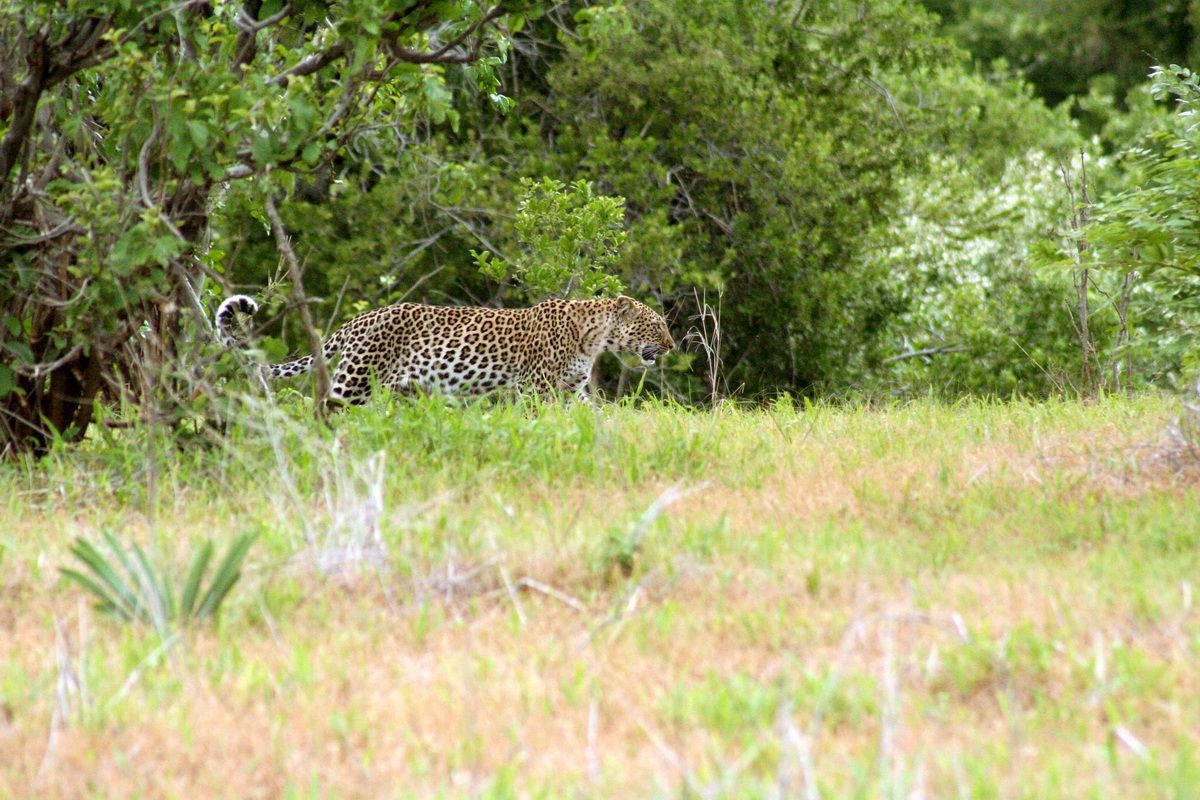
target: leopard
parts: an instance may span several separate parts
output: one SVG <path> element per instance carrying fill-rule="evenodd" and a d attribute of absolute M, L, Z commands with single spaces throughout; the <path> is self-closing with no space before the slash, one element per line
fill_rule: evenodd
<path fill-rule="evenodd" d="M 581 300 L 551 299 L 523 308 L 431 305 L 405 302 L 373 309 L 352 317 L 321 342 L 321 354 L 333 367 L 325 403 L 330 406 L 366 404 L 375 385 L 403 394 L 482 395 L 506 391 L 568 396 L 589 403 L 589 383 L 595 361 L 605 352 L 633 352 L 645 368 L 654 364 L 659 356 L 676 348 L 665 319 L 646 304 L 624 295 L 614 298 Z M 224 347 L 245 350 L 243 331 L 260 306 L 252 297 L 240 294 L 226 297 L 215 314 L 215 330 Z M 262 366 L 271 379 L 299 376 L 315 369 L 312 354 Z"/>

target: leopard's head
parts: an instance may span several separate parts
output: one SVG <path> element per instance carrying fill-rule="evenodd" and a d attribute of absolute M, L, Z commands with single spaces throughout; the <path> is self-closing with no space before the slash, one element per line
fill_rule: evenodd
<path fill-rule="evenodd" d="M 637 353 L 644 365 L 652 365 L 657 356 L 674 348 L 675 344 L 669 332 L 666 322 L 663 317 L 644 304 L 626 296 L 621 296 L 615 300 L 616 321 L 609 335 L 612 349 Z"/>

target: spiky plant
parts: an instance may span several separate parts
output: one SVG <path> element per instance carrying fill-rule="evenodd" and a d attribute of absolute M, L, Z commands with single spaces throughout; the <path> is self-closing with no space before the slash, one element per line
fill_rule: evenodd
<path fill-rule="evenodd" d="M 149 623 L 160 629 L 172 623 L 186 624 L 192 621 L 214 617 L 241 575 L 241 566 L 257 534 L 243 534 L 234 541 L 205 589 L 204 577 L 215 550 L 212 540 L 205 540 L 194 553 L 177 601 L 170 574 L 165 568 L 153 564 L 142 547 L 136 543 L 124 549 L 110 532 L 102 534 L 109 556 L 86 538 L 78 537 L 69 550 L 87 569 L 82 571 L 63 566 L 59 568 L 62 574 L 82 587 L 96 598 L 96 609 L 122 620 Z"/>

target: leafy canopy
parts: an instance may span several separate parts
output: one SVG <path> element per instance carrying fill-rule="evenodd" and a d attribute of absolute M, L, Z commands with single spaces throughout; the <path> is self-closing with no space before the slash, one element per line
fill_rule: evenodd
<path fill-rule="evenodd" d="M 43 446 L 56 436 L 80 437 L 91 418 L 92 400 L 102 391 L 158 408 L 168 419 L 194 388 L 179 385 L 181 349 L 206 322 L 201 300 L 206 279 L 220 278 L 223 253 L 207 248 L 210 214 L 231 183 L 244 182 L 260 197 L 295 189 L 298 177 L 311 179 L 348 154 L 430 122 L 457 123 L 443 64 L 463 64 L 472 90 L 485 92 L 501 107 L 496 68 L 507 54 L 505 20 L 518 27 L 537 3 L 417 0 L 346 0 L 333 4 L 311 0 L 180 3 L 119 0 L 35 1 L 0 5 L 0 348 L 11 359 L 0 373 L 0 449 Z"/>
<path fill-rule="evenodd" d="M 515 226 L 523 251 L 515 263 L 508 264 L 485 251 L 473 251 L 477 266 L 486 275 L 501 282 L 511 274 L 518 279 L 524 293 L 536 300 L 549 296 L 590 298 L 598 294 L 617 294 L 625 288 L 612 271 L 620 257 L 620 249 L 627 236 L 623 226 L 623 198 L 595 195 L 590 183 L 577 181 L 568 186 L 552 178 L 545 178 L 537 182 L 525 178 L 521 183 L 524 193 L 517 209 Z"/>

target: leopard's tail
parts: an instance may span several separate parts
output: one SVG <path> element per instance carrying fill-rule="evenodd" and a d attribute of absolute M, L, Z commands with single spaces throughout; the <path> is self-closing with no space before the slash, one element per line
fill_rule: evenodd
<path fill-rule="evenodd" d="M 258 303 L 250 297 L 243 295 L 233 295 L 224 300 L 218 308 L 215 317 L 215 326 L 220 342 L 228 348 L 245 349 L 247 345 L 239 330 L 239 315 L 252 316 L 258 311 Z M 267 374 L 273 378 L 297 376 L 308 372 L 312 369 L 315 359 L 311 354 L 284 362 L 264 365 Z M 323 343 L 322 350 L 325 359 L 330 359 L 340 351 L 342 337 L 340 330 Z"/>
<path fill-rule="evenodd" d="M 247 346 L 235 326 L 239 314 L 252 316 L 257 312 L 259 307 L 256 301 L 245 295 L 233 295 L 224 300 L 218 308 L 215 317 L 215 326 L 219 340 L 225 346 L 231 348 L 242 349 Z"/>

